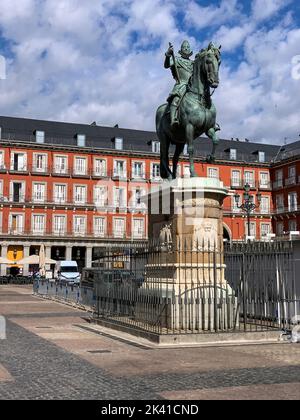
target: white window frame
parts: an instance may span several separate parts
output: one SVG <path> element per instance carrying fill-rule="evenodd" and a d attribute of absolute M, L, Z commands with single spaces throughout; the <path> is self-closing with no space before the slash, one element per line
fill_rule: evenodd
<path fill-rule="evenodd" d="M 283 236 L 284 234 L 284 223 L 279 221 L 277 222 L 276 223 L 276 235 L 279 236 Z"/>
<path fill-rule="evenodd" d="M 54 164 L 54 173 L 59 174 L 67 174 L 68 172 L 68 159 L 69 159 L 68 155 L 55 154 L 53 158 Z M 63 168 L 63 165 L 58 165 L 57 159 L 58 160 L 60 159 L 64 159 L 65 163 L 65 168 Z"/>
<path fill-rule="evenodd" d="M 245 170 L 244 173 L 244 183 L 246 184 L 248 183 L 252 189 L 253 188 L 255 187 L 255 175 L 254 171 L 250 170 Z M 248 173 L 249 175 L 251 174 L 251 177 L 250 176 L 248 177 Z M 251 180 L 249 179 L 251 178 Z"/>
<path fill-rule="evenodd" d="M 95 157 L 94 160 L 93 165 L 94 171 L 94 175 L 96 176 L 100 176 L 104 177 L 107 176 L 107 159 L 98 157 Z M 101 170 L 98 170 L 97 163 L 99 161 L 104 162 L 104 168 L 101 168 Z"/>
<path fill-rule="evenodd" d="M 261 198 L 260 209 L 260 213 L 263 214 L 270 214 L 270 204 L 271 206 L 270 196 L 262 196 Z M 267 202 L 267 205 L 264 209 L 263 202 Z"/>
<path fill-rule="evenodd" d="M 53 215 L 52 226 L 52 230 L 54 235 L 63 235 L 66 233 L 67 229 L 67 216 L 62 214 L 55 214 Z M 62 220 L 64 220 L 64 227 L 59 229 L 56 229 L 56 225 L 55 221 L 58 217 L 59 218 Z"/>
<path fill-rule="evenodd" d="M 237 149 L 231 148 L 230 149 L 230 153 L 229 151 L 230 156 L 230 160 L 232 160 L 236 161 L 237 159 Z"/>
<path fill-rule="evenodd" d="M 126 236 L 126 218 L 122 217 L 113 217 L 113 234 L 114 238 L 125 238 Z M 120 222 L 122 219 L 124 228 L 123 232 L 120 230 L 116 229 L 116 223 L 119 219 Z"/>
<path fill-rule="evenodd" d="M 95 236 L 100 237 L 104 237 L 106 236 L 107 228 L 107 218 L 104 216 L 94 216 L 93 225 L 93 231 Z M 103 225 L 103 230 L 101 231 L 96 228 L 97 223 L 95 222 L 98 220 L 102 220 L 103 222 L 102 227 Z"/>
<path fill-rule="evenodd" d="M 47 171 L 48 155 L 47 153 L 33 153 L 33 171 L 35 172 L 44 173 Z M 40 169 L 38 166 L 38 162 L 37 158 L 40 156 L 43 157 L 44 163 Z"/>
<path fill-rule="evenodd" d="M 219 168 L 213 167 L 208 167 L 207 170 L 207 176 L 208 178 L 219 179 Z M 216 175 L 217 176 L 211 176 L 212 170 Z"/>
<path fill-rule="evenodd" d="M 74 175 L 83 175 L 83 176 L 87 175 L 87 163 L 88 161 L 86 156 L 74 156 L 74 167 L 73 171 Z M 78 167 L 78 163 L 80 159 L 83 162 L 85 162 L 84 167 L 81 165 L 79 165 L 83 167 Z"/>
<path fill-rule="evenodd" d="M 122 187 L 113 187 L 114 194 L 113 199 L 113 207 L 116 208 L 120 208 L 124 209 L 127 208 L 127 191 L 126 187 Z M 120 197 L 120 193 L 118 196 L 118 192 L 120 191 L 123 191 L 123 196 L 124 194 L 123 200 L 125 201 L 121 202 Z"/>
<path fill-rule="evenodd" d="M 53 188 L 53 199 L 54 203 L 59 204 L 63 204 L 67 203 L 68 199 L 68 185 L 64 183 L 54 183 Z M 65 198 L 59 198 L 59 196 L 56 196 L 56 187 L 59 187 L 57 186 L 64 187 L 65 187 Z"/>
<path fill-rule="evenodd" d="M 232 209 L 233 213 L 240 213 L 243 211 L 239 208 L 238 208 L 235 198 L 235 196 L 233 196 L 232 199 Z M 239 194 L 239 205 L 243 204 L 242 203 L 242 196 L 243 195 Z"/>
<path fill-rule="evenodd" d="M 250 221 L 250 236 L 256 238 L 257 236 L 257 223 L 254 221 Z M 245 236 L 248 236 L 248 223 L 249 222 L 245 221 Z M 254 231 L 255 229 L 255 233 Z"/>
<path fill-rule="evenodd" d="M 21 190 L 20 196 L 21 198 L 19 202 L 21 203 L 25 202 L 26 188 L 26 181 L 12 180 L 11 179 L 10 184 L 9 197 L 11 198 L 8 200 L 12 202 L 14 200 L 13 185 L 16 184 L 20 184 L 22 185 Z"/>
<path fill-rule="evenodd" d="M 12 171 L 25 172 L 27 171 L 27 152 L 15 150 L 14 149 L 11 153 L 11 161 L 10 168 Z M 18 169 L 14 169 L 14 159 L 15 155 L 22 155 L 23 157 L 23 166 L 22 163 L 19 169 L 19 161 L 18 164 Z"/>
<path fill-rule="evenodd" d="M 237 188 L 241 188 L 241 178 L 242 180 L 241 170 L 232 169 L 231 172 L 231 186 Z M 234 173 L 238 173 L 239 175 L 238 180 L 234 178 Z"/>
<path fill-rule="evenodd" d="M 39 144 L 44 144 L 45 142 L 45 131 L 41 130 L 37 130 L 35 131 L 35 135 L 36 143 Z"/>
<path fill-rule="evenodd" d="M 151 180 L 159 180 L 161 179 L 160 172 L 160 164 L 157 162 L 151 162 Z M 155 171 L 155 175 L 154 172 L 154 167 L 158 167 L 158 171 Z"/>
<path fill-rule="evenodd" d="M 145 219 L 143 218 L 133 218 L 132 221 L 132 237 L 135 239 L 141 239 L 145 237 Z M 142 224 L 142 227 L 139 227 L 136 231 L 135 224 L 137 222 L 138 222 Z"/>
<path fill-rule="evenodd" d="M 263 151 L 259 151 L 258 154 L 258 159 L 259 163 L 265 163 L 266 161 L 266 153 Z"/>
<path fill-rule="evenodd" d="M 22 234 L 24 233 L 25 223 L 25 213 L 13 212 L 9 214 L 9 223 L 8 228 L 9 226 L 9 232 L 11 232 L 13 234 Z M 22 223 L 21 222 L 21 227 L 17 227 L 16 230 L 13 231 L 12 222 L 13 216 L 21 217 Z"/>
<path fill-rule="evenodd" d="M 86 135 L 84 134 L 77 134 L 76 138 L 77 142 L 77 146 L 80 147 L 86 147 Z"/>
<path fill-rule="evenodd" d="M 5 166 L 5 150 L 0 150 L 0 170 L 2 169 L 6 169 Z"/>
<path fill-rule="evenodd" d="M 115 137 L 115 150 L 119 150 L 119 151 L 123 150 L 124 146 L 124 139 L 121 137 Z"/>
<path fill-rule="evenodd" d="M 108 205 L 108 191 L 107 186 L 98 185 L 96 184 L 93 189 L 93 199 L 95 206 L 100 207 L 104 207 Z M 97 189 L 98 190 L 103 192 L 103 194 L 101 194 L 97 193 Z M 99 194 L 99 197 L 96 196 Z"/>
<path fill-rule="evenodd" d="M 288 193 L 288 207 L 289 211 L 297 211 L 298 207 L 298 195 L 296 191 Z M 291 197 L 296 197 L 295 201 L 294 198 L 292 203 Z"/>
<path fill-rule="evenodd" d="M 270 173 L 266 171 L 260 171 L 259 174 L 259 182 L 260 188 L 269 188 L 270 184 Z M 265 175 L 265 180 L 264 178 Z"/>
<path fill-rule="evenodd" d="M 160 153 L 160 141 L 152 141 L 152 153 Z"/>
<path fill-rule="evenodd" d="M 33 213 L 31 219 L 31 230 L 33 234 L 44 234 L 46 229 L 46 220 L 47 222 L 46 216 L 45 214 Z M 39 227 L 36 229 L 34 221 L 37 217 L 41 218 L 44 221 L 43 224 L 39 230 Z"/>
<path fill-rule="evenodd" d="M 32 201 L 36 203 L 43 203 L 46 201 L 47 197 L 47 183 L 43 182 L 36 182 L 36 181 L 32 183 Z M 35 191 L 35 187 L 38 185 L 42 186 L 44 187 L 44 191 L 42 195 L 41 193 L 41 198 L 36 197 Z"/>
<path fill-rule="evenodd" d="M 87 216 L 83 215 L 74 215 L 73 218 L 73 231 L 76 236 L 82 236 L 86 235 L 87 221 Z M 84 220 L 84 224 L 79 224 L 84 227 L 83 228 L 81 227 L 79 228 L 81 229 L 77 230 L 77 226 L 76 221 L 78 219 Z"/>
<path fill-rule="evenodd" d="M 268 235 L 272 233 L 272 227 L 271 223 L 261 222 L 260 227 L 261 238 L 264 238 L 268 236 Z M 268 226 L 268 231 L 267 233 L 263 235 L 263 226 Z"/>
<path fill-rule="evenodd" d="M 145 163 L 146 162 L 142 161 L 134 160 L 136 161 L 132 161 L 132 178 L 135 179 L 145 179 Z M 135 166 L 136 164 L 141 165 L 141 174 L 136 174 L 135 171 Z"/>
<path fill-rule="evenodd" d="M 73 196 L 74 204 L 86 204 L 87 202 L 87 198 L 88 190 L 87 185 L 81 184 L 74 184 L 73 187 Z M 79 195 L 77 189 L 80 189 L 81 193 Z M 82 191 L 84 191 L 84 193 L 82 196 Z"/>
<path fill-rule="evenodd" d="M 113 162 L 113 176 L 115 177 L 127 179 L 127 161 L 124 159 L 114 159 Z M 119 169 L 118 167 L 120 162 L 121 163 L 123 164 L 123 169 Z"/>

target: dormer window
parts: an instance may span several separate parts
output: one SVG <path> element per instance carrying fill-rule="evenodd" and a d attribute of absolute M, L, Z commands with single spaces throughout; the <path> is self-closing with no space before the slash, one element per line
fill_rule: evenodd
<path fill-rule="evenodd" d="M 45 141 L 45 132 L 43 131 L 37 130 L 35 131 L 36 143 L 43 144 Z"/>
<path fill-rule="evenodd" d="M 77 134 L 77 146 L 81 147 L 85 147 L 86 143 L 86 135 L 84 134 Z"/>
<path fill-rule="evenodd" d="M 229 154 L 230 152 L 230 160 L 237 160 L 237 149 L 230 149 Z"/>
<path fill-rule="evenodd" d="M 115 150 L 123 150 L 123 138 L 117 137 L 115 139 Z"/>
<path fill-rule="evenodd" d="M 265 163 L 266 159 L 265 158 L 265 152 L 259 151 L 258 154 L 258 158 L 260 163 Z"/>
<path fill-rule="evenodd" d="M 158 141 L 152 141 L 152 152 L 155 153 L 160 153 L 160 142 Z"/>

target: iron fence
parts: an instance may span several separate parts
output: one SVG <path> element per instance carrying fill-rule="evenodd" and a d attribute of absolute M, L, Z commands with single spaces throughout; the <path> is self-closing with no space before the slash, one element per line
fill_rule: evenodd
<path fill-rule="evenodd" d="M 109 249 L 95 262 L 93 268 L 83 270 L 81 287 L 39 283 L 38 293 L 50 295 L 84 304 L 91 307 L 95 318 L 104 320 L 140 331 L 161 334 L 215 333 L 224 332 L 255 332 L 273 330 L 292 329 L 296 314 L 300 314 L 300 288 L 296 283 L 294 254 L 291 242 L 280 242 L 269 243 L 263 242 L 227 244 L 213 244 L 203 241 L 183 241 L 175 244 L 154 242 L 150 243 L 121 244 L 117 247 Z"/>

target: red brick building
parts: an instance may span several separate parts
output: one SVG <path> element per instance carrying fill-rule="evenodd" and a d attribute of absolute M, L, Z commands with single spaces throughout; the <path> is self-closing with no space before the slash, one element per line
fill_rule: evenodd
<path fill-rule="evenodd" d="M 140 197 L 153 186 L 161 182 L 159 174 L 159 145 L 156 134 L 151 132 L 88 125 L 53 122 L 6 117 L 0 117 L 1 138 L 0 143 L 0 225 L 1 255 L 9 258 L 13 262 L 38 251 L 40 244 L 44 243 L 47 256 L 57 259 L 76 259 L 81 266 L 87 266 L 109 246 L 134 241 L 144 241 L 147 237 L 147 213 Z M 247 141 L 221 140 L 218 150 L 216 163 L 212 165 L 206 163 L 206 157 L 211 149 L 210 139 L 202 138 L 196 143 L 196 171 L 199 176 L 219 177 L 230 190 L 230 196 L 226 198 L 224 205 L 224 235 L 227 239 L 244 240 L 246 230 L 246 217 L 236 206 L 234 194 L 239 193 L 242 199 L 244 184 L 249 183 L 255 203 L 257 192 L 262 194 L 261 206 L 253 213 L 251 220 L 251 235 L 259 239 L 271 233 L 275 205 L 275 227 L 284 219 L 283 233 L 287 228 L 289 219 L 278 213 L 275 197 L 283 191 L 276 188 L 272 191 L 278 171 L 283 168 L 282 180 L 299 176 L 286 172 L 288 163 L 283 158 L 281 149 L 277 146 L 252 143 Z M 186 154 L 180 161 L 179 176 L 188 177 L 190 170 Z M 294 184 L 284 191 L 284 202 L 287 207 L 288 194 L 296 189 Z M 6 273 L 6 266 L 2 266 L 2 274 Z M 29 267 L 23 267 L 24 274 L 28 272 Z M 296 164 L 296 175 L 300 168 Z"/>

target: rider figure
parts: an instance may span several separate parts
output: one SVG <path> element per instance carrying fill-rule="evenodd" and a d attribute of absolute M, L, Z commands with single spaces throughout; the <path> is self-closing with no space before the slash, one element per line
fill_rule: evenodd
<path fill-rule="evenodd" d="M 172 128 L 179 124 L 177 116 L 178 108 L 181 100 L 186 91 L 189 80 L 192 75 L 193 69 L 193 61 L 189 58 L 194 54 L 191 50 L 189 42 L 185 40 L 182 44 L 179 53 L 181 57 L 174 56 L 173 46 L 171 44 L 168 50 L 165 55 L 164 68 L 171 68 L 173 78 L 177 81 L 172 91 L 167 99 L 170 105 L 170 109 L 171 127 Z M 175 57 L 175 63 L 173 62 Z"/>

